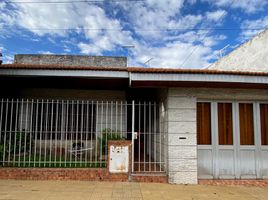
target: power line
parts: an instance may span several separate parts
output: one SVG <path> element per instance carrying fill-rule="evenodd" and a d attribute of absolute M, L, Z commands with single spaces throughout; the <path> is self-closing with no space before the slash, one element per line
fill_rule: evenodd
<path fill-rule="evenodd" d="M 194 48 L 186 58 L 181 64 L 179 67 L 180 68 L 184 67 L 183 66 L 189 59 L 193 54 L 199 47 L 200 46 L 196 46 L 196 48 Z M 208 30 L 204 35 L 204 37 L 199 41 L 202 42 L 210 32 L 212 30 Z M 218 18 L 218 22 L 219 21 L 223 18 L 225 13 L 223 11 L 222 15 Z M 231 1 L 229 6 L 231 7 L 231 4 L 232 6 L 234 0 Z M 263 30 L 262 28 L 261 30 Z"/>
<path fill-rule="evenodd" d="M 162 32 L 181 31 L 200 31 L 204 30 L 215 31 L 223 31 L 248 30 L 264 30 L 268 28 L 268 27 L 260 28 L 177 28 L 157 29 L 137 29 L 133 28 L 128 30 L 122 29 L 116 29 L 110 28 L 112 29 L 106 28 L 62 28 L 30 28 L 24 27 L 26 28 L 4 26 L 3 29 L 10 30 L 26 30 L 24 29 L 31 31 L 54 31 L 52 30 L 59 31 L 82 31 L 80 30 L 89 31 L 130 31 L 132 30 L 136 32 Z"/>
<path fill-rule="evenodd" d="M 79 0 L 75 1 L 71 0 L 71 1 L 64 0 L 62 1 L 8 1 L 4 3 L 24 4 L 60 4 L 77 3 L 97 3 L 114 2 L 143 2 L 146 0 L 108 0 L 110 1 L 104 0 Z"/>

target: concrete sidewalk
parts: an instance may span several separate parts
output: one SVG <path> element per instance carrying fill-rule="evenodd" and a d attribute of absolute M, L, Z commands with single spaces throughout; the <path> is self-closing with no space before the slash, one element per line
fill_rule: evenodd
<path fill-rule="evenodd" d="M 268 200 L 268 187 L 253 187 L 231 186 L 215 186 L 193 185 L 176 185 L 164 184 L 148 183 L 118 182 L 93 182 L 71 181 L 28 181 L 6 180 L 0 180 L 0 199 L 11 200 L 75 200 L 104 199 L 131 199 L 135 200 L 146 199 L 156 200 L 159 199 L 163 200 L 168 199 L 193 200 L 210 199 L 231 200 L 235 199 L 242 200 L 251 200 L 255 199 Z"/>

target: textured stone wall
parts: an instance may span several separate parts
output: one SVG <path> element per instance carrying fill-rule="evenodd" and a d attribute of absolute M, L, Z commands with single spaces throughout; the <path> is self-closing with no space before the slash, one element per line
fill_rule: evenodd
<path fill-rule="evenodd" d="M 196 124 L 196 98 L 194 97 L 179 93 L 177 94 L 169 90 L 167 100 L 167 110 L 168 148 L 168 171 L 169 183 L 184 184 L 197 184 L 197 157 Z"/>
<path fill-rule="evenodd" d="M 19 55 L 15 55 L 15 60 L 13 61 L 17 64 L 48 64 L 54 64 L 72 66 L 87 66 L 108 67 L 127 67 L 127 58 L 125 57 L 120 57 L 98 56 L 89 56 L 67 55 L 44 55 L 38 54 L 40 55 L 28 54 L 17 54 Z"/>

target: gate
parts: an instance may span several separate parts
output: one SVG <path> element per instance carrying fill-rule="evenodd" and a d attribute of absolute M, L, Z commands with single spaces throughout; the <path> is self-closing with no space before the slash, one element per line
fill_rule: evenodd
<path fill-rule="evenodd" d="M 132 105 L 132 153 L 132 173 L 154 173 L 165 172 L 166 167 L 165 163 L 165 148 L 166 140 L 163 130 L 163 124 L 164 120 L 163 115 L 161 116 L 163 113 L 161 109 L 161 103 L 151 102 L 134 102 L 133 100 Z"/>
<path fill-rule="evenodd" d="M 39 99 L 0 99 L 0 166 L 5 167 L 85 167 L 106 167 L 107 159 L 107 140 L 132 140 L 132 173 L 145 173 L 164 172 L 166 168 L 165 163 L 165 138 L 163 132 L 163 126 L 164 120 L 161 109 L 161 103 L 151 102 L 103 101 L 81 100 Z"/>

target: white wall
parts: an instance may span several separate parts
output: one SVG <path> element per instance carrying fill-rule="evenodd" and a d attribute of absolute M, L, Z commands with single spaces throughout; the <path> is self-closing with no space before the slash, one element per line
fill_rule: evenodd
<path fill-rule="evenodd" d="M 268 30 L 266 30 L 247 42 L 242 45 L 224 57 L 220 59 L 216 62 L 209 66 L 208 69 L 215 70 L 221 70 L 244 71 L 257 71 L 268 72 Z"/>
<path fill-rule="evenodd" d="M 196 97 L 187 94 L 180 91 L 180 89 L 175 89 L 173 90 L 169 90 L 168 94 L 167 103 L 167 111 L 168 147 L 168 177 L 170 183 L 185 184 L 197 184 L 197 152 L 196 129 Z"/>

